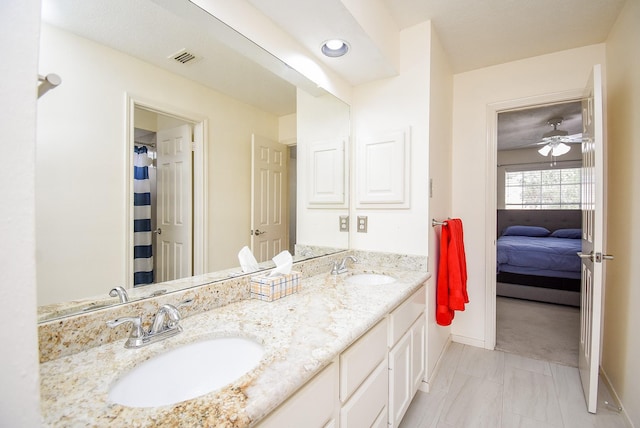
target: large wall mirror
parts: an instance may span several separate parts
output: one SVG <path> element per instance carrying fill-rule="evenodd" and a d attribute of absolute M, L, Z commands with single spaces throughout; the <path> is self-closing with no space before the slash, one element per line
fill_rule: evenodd
<path fill-rule="evenodd" d="M 189 277 L 188 287 L 239 274 L 238 252 L 247 245 L 264 268 L 270 267 L 268 260 L 276 251 L 288 249 L 298 260 L 348 248 L 348 234 L 339 230 L 339 217 L 348 214 L 348 148 L 350 135 L 349 106 L 320 88 L 188 0 L 43 0 L 39 74 L 57 73 L 63 83 L 42 95 L 38 102 L 36 173 L 36 216 L 38 305 L 44 314 L 80 301 L 84 304 L 93 298 L 105 305 L 119 304 L 117 297 L 109 297 L 109 290 L 121 285 L 136 299 L 174 290 L 175 279 Z M 266 197 L 256 193 L 270 181 L 259 181 L 256 167 L 264 142 L 275 143 L 285 158 L 286 169 L 276 180 L 286 180 L 270 198 L 281 201 L 277 216 L 286 229 L 277 243 L 257 239 L 264 232 L 259 208 Z M 344 195 L 325 204 L 310 200 L 310 192 L 322 190 L 324 177 L 336 181 L 335 167 L 343 170 L 340 186 Z M 147 272 L 136 236 L 138 225 L 146 222 L 153 258 L 153 278 L 135 279 L 136 273 Z M 179 218 L 188 239 L 168 238 L 173 232 L 161 222 L 171 216 Z M 329 141 L 344 152 L 316 163 L 317 148 Z M 149 203 L 138 203 L 138 193 L 150 193 Z M 182 195 L 179 203 L 166 197 L 178 193 Z M 146 172 L 148 181 L 138 181 L 140 170 Z M 159 237 L 172 243 L 163 249 Z M 172 171 L 171 176 L 161 172 L 165 165 Z M 185 158 L 174 157 L 181 150 Z"/>

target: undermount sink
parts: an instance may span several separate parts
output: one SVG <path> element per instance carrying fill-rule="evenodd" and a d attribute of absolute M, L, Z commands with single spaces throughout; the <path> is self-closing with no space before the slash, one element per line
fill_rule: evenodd
<path fill-rule="evenodd" d="M 132 407 L 154 407 L 172 404 L 191 399 L 221 388 L 229 384 L 257 366 L 265 352 L 263 346 L 251 340 L 238 337 L 221 337 L 188 344 L 161 354 L 141 364 L 120 378 L 111 388 L 108 395 L 109 401 Z"/>
<path fill-rule="evenodd" d="M 347 283 L 361 285 L 380 285 L 393 283 L 397 280 L 392 277 L 387 275 L 370 273 L 364 274 L 357 274 L 347 277 L 345 280 Z"/>

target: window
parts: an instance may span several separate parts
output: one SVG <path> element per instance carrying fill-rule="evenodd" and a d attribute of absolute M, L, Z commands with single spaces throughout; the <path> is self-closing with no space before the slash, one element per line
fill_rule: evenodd
<path fill-rule="evenodd" d="M 505 209 L 580 209 L 580 194 L 581 168 L 565 168 L 563 169 L 531 170 L 525 171 L 505 171 Z"/>

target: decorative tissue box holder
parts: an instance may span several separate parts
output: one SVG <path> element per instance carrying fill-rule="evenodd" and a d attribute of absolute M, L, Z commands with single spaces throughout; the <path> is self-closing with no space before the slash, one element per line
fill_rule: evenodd
<path fill-rule="evenodd" d="M 273 301 L 294 293 L 298 291 L 300 287 L 301 272 L 296 271 L 292 271 L 288 274 L 271 277 L 268 276 L 268 273 L 251 277 L 250 285 L 251 287 L 250 293 L 252 298 L 258 299 L 264 301 Z"/>

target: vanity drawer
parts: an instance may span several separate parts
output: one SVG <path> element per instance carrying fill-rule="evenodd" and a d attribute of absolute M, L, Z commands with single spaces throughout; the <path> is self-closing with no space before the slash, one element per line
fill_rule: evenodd
<path fill-rule="evenodd" d="M 341 409 L 340 414 L 340 428 L 354 428 L 387 426 L 388 376 L 388 365 L 386 359 L 376 367 L 374 371 Z"/>
<path fill-rule="evenodd" d="M 276 410 L 257 424 L 258 428 L 311 427 L 330 427 L 337 419 L 337 388 L 338 368 L 336 363 L 334 362 L 304 386 Z"/>
<path fill-rule="evenodd" d="M 340 399 L 342 403 L 346 402 L 353 393 L 387 356 L 387 349 L 386 342 L 388 321 L 385 318 L 345 351 L 340 356 Z"/>
<path fill-rule="evenodd" d="M 426 288 L 424 285 L 405 301 L 389 315 L 389 330 L 388 345 L 391 349 L 409 329 L 414 322 L 425 309 L 426 303 Z"/>

